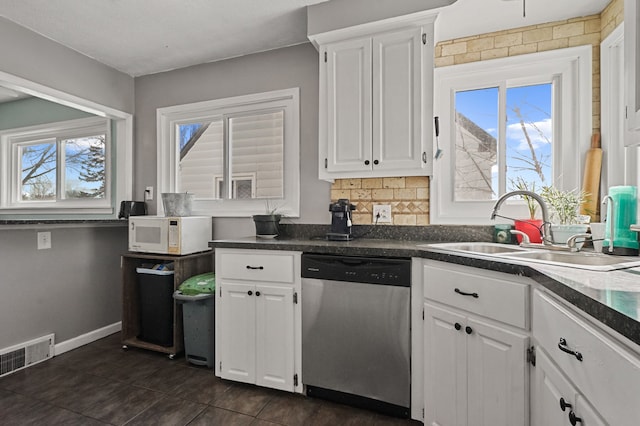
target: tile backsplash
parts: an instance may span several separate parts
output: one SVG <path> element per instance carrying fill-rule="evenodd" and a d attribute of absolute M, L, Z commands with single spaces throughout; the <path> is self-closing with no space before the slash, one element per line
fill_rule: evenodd
<path fill-rule="evenodd" d="M 373 223 L 373 204 L 383 204 L 391 205 L 392 221 L 387 225 L 429 225 L 429 176 L 413 177 L 363 178 L 359 179 L 336 179 L 331 188 L 331 202 L 336 201 L 341 198 L 348 198 L 352 204 L 356 205 L 356 209 L 353 213 L 353 220 L 354 224 L 364 225 Z"/>

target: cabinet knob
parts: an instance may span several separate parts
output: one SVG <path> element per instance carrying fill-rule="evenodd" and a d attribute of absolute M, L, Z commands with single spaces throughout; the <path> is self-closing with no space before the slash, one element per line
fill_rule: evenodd
<path fill-rule="evenodd" d="M 258 291 L 256 291 L 256 296 L 260 296 L 261 293 Z"/>
<path fill-rule="evenodd" d="M 370 163 L 370 161 L 369 160 L 365 160 L 364 163 L 365 165 L 369 165 Z"/>
<path fill-rule="evenodd" d="M 570 410 L 569 415 L 569 420 L 572 426 L 574 426 L 578 423 L 582 423 L 582 419 L 576 416 L 574 412 Z"/>
<path fill-rule="evenodd" d="M 374 160 L 373 164 L 374 162 L 374 165 L 378 165 L 379 164 L 379 160 L 375 159 L 377 160 Z"/>
<path fill-rule="evenodd" d="M 572 408 L 572 404 L 566 402 L 562 396 L 559 401 L 561 410 L 564 412 L 566 409 L 567 408 Z"/>
<path fill-rule="evenodd" d="M 250 297 L 253 293 L 250 289 L 247 293 Z"/>
<path fill-rule="evenodd" d="M 473 330 L 470 326 L 466 326 L 465 328 L 465 332 L 469 335 L 472 334 Z"/>
<path fill-rule="evenodd" d="M 457 330 L 461 330 L 462 327 L 461 324 L 456 322 L 454 325 L 454 328 Z"/>

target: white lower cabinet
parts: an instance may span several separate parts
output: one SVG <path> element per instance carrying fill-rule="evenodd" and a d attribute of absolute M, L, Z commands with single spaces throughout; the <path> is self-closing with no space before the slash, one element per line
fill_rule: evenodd
<path fill-rule="evenodd" d="M 550 360 L 544 351 L 539 349 L 536 355 L 536 364 L 533 379 L 532 406 L 532 426 L 550 426 L 573 425 L 579 424 L 583 426 L 602 426 L 607 425 L 595 410 L 566 378 Z"/>
<path fill-rule="evenodd" d="M 523 318 L 528 311 L 527 284 L 506 281 L 498 274 L 495 279 L 488 275 L 479 275 L 471 268 L 425 260 L 423 275 L 425 300 L 424 307 L 424 383 L 425 425 L 436 426 L 508 426 L 528 424 L 528 375 L 527 352 L 529 337 L 527 332 L 511 325 L 498 322 L 489 313 L 487 317 L 479 316 L 478 312 L 485 313 L 487 303 L 493 304 L 493 292 L 503 287 L 510 296 L 499 301 L 503 305 L 518 305 L 523 319 L 513 317 L 517 324 L 528 324 Z M 458 300 L 465 310 L 460 309 L 455 305 Z"/>
<path fill-rule="evenodd" d="M 532 418 L 534 426 L 579 425 L 584 426 L 601 425 L 624 426 L 638 426 L 640 422 L 640 357 L 609 336 L 607 332 L 591 324 L 573 309 L 549 294 L 536 289 L 533 299 L 533 321 L 532 332 L 536 345 L 536 362 L 532 392 L 533 407 Z"/>
<path fill-rule="evenodd" d="M 301 391 L 299 376 L 300 365 L 299 307 L 297 303 L 300 281 L 299 264 L 300 258 L 298 253 L 248 250 L 217 249 L 216 254 L 216 374 L 221 378 L 289 391 Z"/>

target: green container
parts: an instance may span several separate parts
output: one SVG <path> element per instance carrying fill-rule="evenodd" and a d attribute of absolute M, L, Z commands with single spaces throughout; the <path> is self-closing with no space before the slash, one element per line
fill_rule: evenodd
<path fill-rule="evenodd" d="M 179 290 L 182 294 L 187 295 L 210 294 L 215 293 L 215 275 L 213 271 L 206 273 L 194 276 L 186 280 L 180 285 Z"/>

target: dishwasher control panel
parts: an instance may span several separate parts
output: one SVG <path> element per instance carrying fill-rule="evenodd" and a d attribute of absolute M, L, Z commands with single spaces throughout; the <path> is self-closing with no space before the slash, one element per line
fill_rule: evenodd
<path fill-rule="evenodd" d="M 387 285 L 410 287 L 411 279 L 411 260 L 404 258 L 391 258 L 359 257 L 327 255 L 303 254 L 302 259 L 302 277 L 332 280 L 337 281 L 354 282 Z"/>

